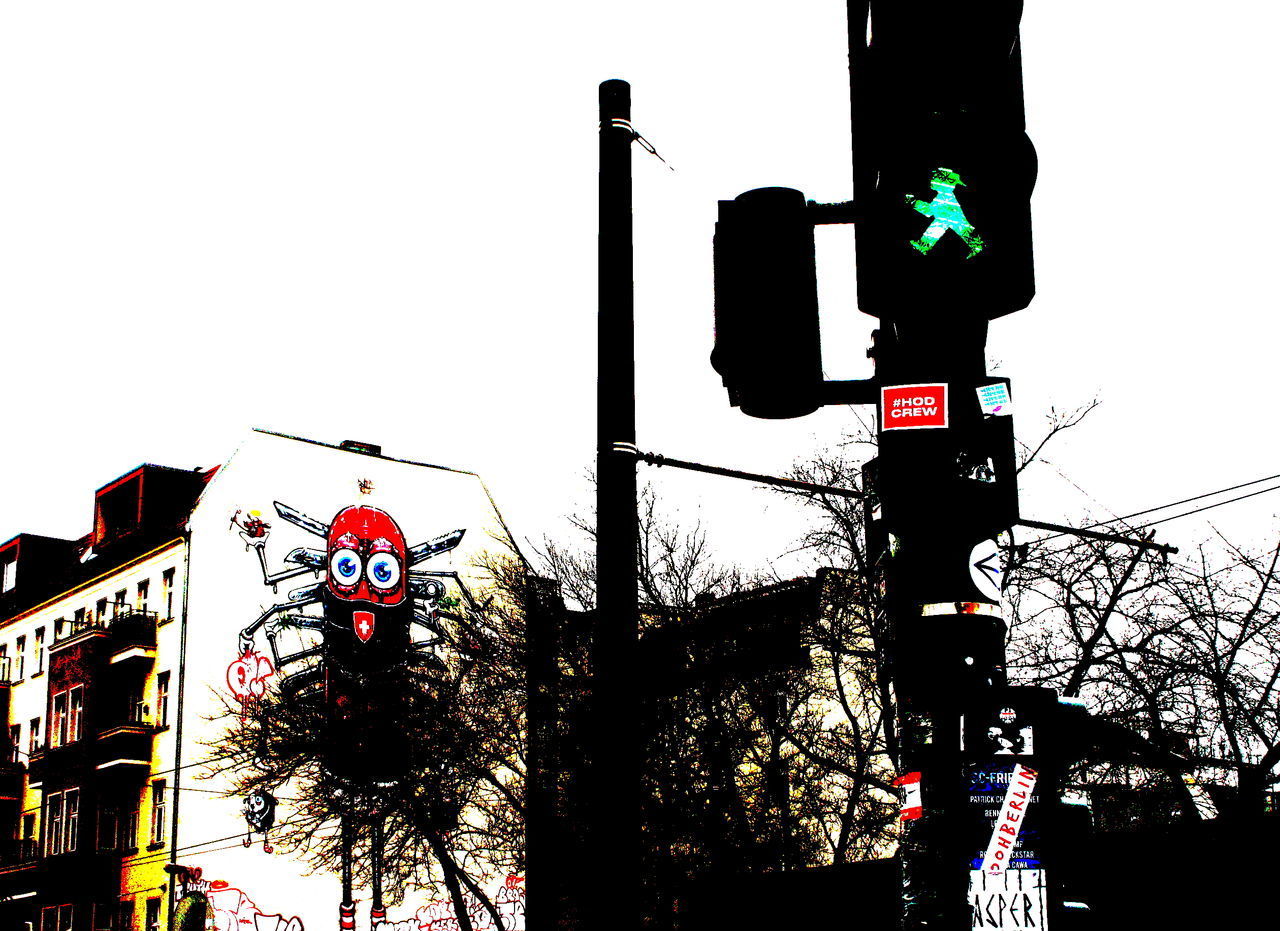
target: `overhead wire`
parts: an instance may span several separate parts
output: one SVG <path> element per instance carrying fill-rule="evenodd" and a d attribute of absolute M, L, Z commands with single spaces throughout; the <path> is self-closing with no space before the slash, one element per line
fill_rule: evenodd
<path fill-rule="evenodd" d="M 1128 523 L 1134 518 L 1223 494 L 1263 482 L 1280 479 L 1280 473 L 1192 496 L 1153 507 L 1089 524 L 1080 529 L 1091 529 L 1117 523 L 1123 524 L 1133 530 L 1141 530 L 1262 494 L 1280 489 L 1280 484 L 1231 498 L 1178 514 L 1151 521 L 1135 524 Z M 1043 543 L 1069 534 L 1063 532 L 1041 537 L 1032 543 Z"/>

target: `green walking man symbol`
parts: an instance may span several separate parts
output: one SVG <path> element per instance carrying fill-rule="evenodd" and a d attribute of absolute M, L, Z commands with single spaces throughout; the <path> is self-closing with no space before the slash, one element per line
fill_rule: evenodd
<path fill-rule="evenodd" d="M 919 238 L 911 241 L 910 245 L 922 254 L 927 254 L 948 229 L 954 232 L 970 247 L 966 258 L 971 258 L 981 252 L 984 246 L 983 241 L 965 215 L 963 209 L 957 201 L 955 190 L 958 186 L 965 186 L 959 174 L 946 168 L 940 167 L 933 171 L 930 185 L 935 194 L 931 201 L 925 201 L 905 194 L 907 204 L 924 216 L 931 217 L 932 221 Z"/>

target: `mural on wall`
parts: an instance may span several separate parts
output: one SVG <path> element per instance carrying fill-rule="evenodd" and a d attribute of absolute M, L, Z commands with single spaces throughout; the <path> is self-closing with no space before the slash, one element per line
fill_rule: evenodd
<path fill-rule="evenodd" d="M 493 900 L 501 922 L 499 926 L 489 910 L 473 896 L 467 895 L 467 913 L 473 931 L 522 931 L 525 927 L 525 889 L 523 876 L 509 875 Z M 384 922 L 375 926 L 373 931 L 460 931 L 460 925 L 452 903 L 446 900 L 435 900 L 418 908 L 411 919 Z"/>
<path fill-rule="evenodd" d="M 443 624 L 450 620 L 464 627 L 479 607 L 456 571 L 431 569 L 423 564 L 458 547 L 466 530 L 452 530 L 412 546 L 392 514 L 370 505 L 347 505 L 325 523 L 281 502 L 273 503 L 279 518 L 324 542 L 322 547 L 294 547 L 274 571 L 266 554 L 272 528 L 252 511 L 245 519 L 233 514 L 231 525 L 257 557 L 263 583 L 277 596 L 282 584 L 310 575 L 316 579 L 290 590 L 240 631 L 226 682 L 261 755 L 290 762 L 279 770 L 279 781 L 318 769 L 319 803 L 341 826 L 329 842 L 341 874 L 340 929 L 354 929 L 353 873 L 357 858 L 372 884 L 371 924 L 386 923 L 383 881 L 387 818 L 398 818 L 397 849 L 401 856 L 405 831 L 430 834 L 436 846 L 457 811 L 449 811 L 450 786 L 461 777 L 449 771 L 431 773 L 425 757 L 434 739 L 458 741 L 451 702 L 456 700 L 456 657 L 447 655 L 454 639 Z M 248 792 L 243 810 L 250 835 L 261 833 L 266 853 L 273 851 L 266 835 L 274 823 L 274 783 Z M 413 727 L 413 721 L 431 721 L 432 734 Z M 256 640 L 264 636 L 269 656 Z"/>
<path fill-rule="evenodd" d="M 266 913 L 243 891 L 224 880 L 205 880 L 202 867 L 170 865 L 165 870 L 175 875 L 177 901 L 175 906 L 173 923 L 177 931 L 278 931 L 305 931 L 300 918 Z"/>

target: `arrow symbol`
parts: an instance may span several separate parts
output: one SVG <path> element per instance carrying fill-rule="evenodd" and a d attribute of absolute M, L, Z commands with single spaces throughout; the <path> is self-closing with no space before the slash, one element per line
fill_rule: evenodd
<path fill-rule="evenodd" d="M 988 577 L 992 584 L 998 589 L 1002 588 L 1001 579 L 1003 572 L 999 553 L 992 553 L 974 563 L 974 568 Z"/>

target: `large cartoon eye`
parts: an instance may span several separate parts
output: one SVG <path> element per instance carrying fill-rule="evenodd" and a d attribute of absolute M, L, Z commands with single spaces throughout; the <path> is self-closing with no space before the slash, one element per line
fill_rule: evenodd
<path fill-rule="evenodd" d="M 361 569 L 361 557 L 353 550 L 345 548 L 334 552 L 330 559 L 330 569 L 332 577 L 337 584 L 344 585 L 355 585 L 360 577 Z"/>
<path fill-rule="evenodd" d="M 400 566 L 398 560 L 391 554 L 379 553 L 371 556 L 368 566 L 368 575 L 370 582 L 375 588 L 384 589 L 390 589 L 396 586 L 400 579 Z"/>

